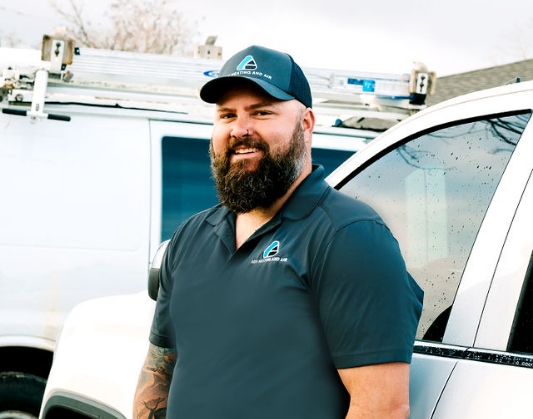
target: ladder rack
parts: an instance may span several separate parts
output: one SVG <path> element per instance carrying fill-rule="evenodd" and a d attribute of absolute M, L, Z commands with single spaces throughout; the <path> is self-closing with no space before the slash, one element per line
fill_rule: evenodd
<path fill-rule="evenodd" d="M 144 102 L 146 109 L 170 108 L 185 112 L 192 106 L 213 109 L 199 100 L 198 90 L 211 78 L 216 77 L 225 61 L 215 59 L 178 57 L 174 56 L 83 48 L 77 50 L 68 63 L 58 66 L 57 60 L 58 50 L 51 54 L 51 64 L 47 59 L 43 60 L 41 51 L 0 48 L 0 95 L 4 96 L 1 106 L 32 102 L 32 117 L 44 117 L 42 108 L 46 102 L 65 102 L 88 103 L 100 102 L 119 103 L 126 107 L 130 101 Z M 425 107 L 424 100 L 434 84 L 434 75 L 425 71 L 413 71 L 409 74 L 389 74 L 313 68 L 302 68 L 310 83 L 313 96 L 313 104 L 318 120 L 330 125 L 335 121 L 361 116 L 400 120 Z M 418 77 L 422 81 L 420 86 L 413 80 Z M 40 106 L 34 103 L 41 102 Z"/>

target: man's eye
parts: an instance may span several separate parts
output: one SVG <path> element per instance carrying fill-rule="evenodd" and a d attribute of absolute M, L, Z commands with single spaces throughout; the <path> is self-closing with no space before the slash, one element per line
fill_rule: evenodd
<path fill-rule="evenodd" d="M 220 114 L 219 118 L 222 119 L 230 119 L 235 117 L 235 114 L 231 113 L 223 113 L 225 114 Z"/>

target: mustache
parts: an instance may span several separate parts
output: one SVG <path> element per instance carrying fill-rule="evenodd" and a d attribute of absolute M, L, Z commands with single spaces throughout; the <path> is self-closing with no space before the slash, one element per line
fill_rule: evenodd
<path fill-rule="evenodd" d="M 229 152 L 233 151 L 234 149 L 238 147 L 255 148 L 261 151 L 268 152 L 269 150 L 269 145 L 262 140 L 258 139 L 250 139 L 246 138 L 244 139 L 236 139 L 228 144 L 228 148 L 227 148 Z"/>

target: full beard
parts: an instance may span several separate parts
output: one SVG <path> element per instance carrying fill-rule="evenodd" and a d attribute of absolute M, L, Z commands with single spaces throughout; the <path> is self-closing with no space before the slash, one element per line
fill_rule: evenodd
<path fill-rule="evenodd" d="M 306 151 L 303 130 L 300 123 L 297 123 L 293 132 L 288 151 L 275 155 L 271 154 L 268 144 L 262 141 L 243 139 L 239 144 L 260 149 L 264 153 L 255 170 L 251 170 L 246 167 L 251 163 L 243 159 L 231 165 L 230 159 L 231 155 L 230 151 L 216 155 L 210 145 L 211 167 L 216 186 L 218 198 L 222 204 L 237 214 L 247 213 L 255 209 L 268 209 L 280 198 L 286 194 L 302 172 L 305 164 Z"/>

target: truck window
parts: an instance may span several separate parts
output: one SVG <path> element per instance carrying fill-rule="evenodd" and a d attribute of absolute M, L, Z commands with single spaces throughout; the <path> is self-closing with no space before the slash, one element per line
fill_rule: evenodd
<path fill-rule="evenodd" d="M 381 215 L 399 241 L 409 271 L 425 292 L 424 308 L 417 335 L 417 339 L 424 339 L 438 342 L 442 340 L 448 317 L 466 262 L 487 209 L 507 164 L 530 117 L 529 113 L 467 122 L 426 133 L 398 146 L 369 165 L 354 176 L 341 190 L 373 206 Z"/>
<path fill-rule="evenodd" d="M 512 352 L 533 353 L 533 253 L 532 253 L 526 276 L 525 286 L 520 304 L 518 309 L 513 332 L 511 337 L 509 350 Z"/>
<path fill-rule="evenodd" d="M 161 241 L 169 239 L 178 225 L 191 215 L 208 208 L 218 203 L 214 183 L 211 177 L 209 151 L 209 141 L 205 139 L 196 139 L 172 137 L 168 136 L 162 138 L 162 183 L 163 187 L 162 200 L 162 226 Z M 327 175 L 354 153 L 352 151 L 318 148 L 314 148 L 312 152 L 313 162 L 324 165 Z"/>

